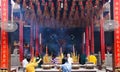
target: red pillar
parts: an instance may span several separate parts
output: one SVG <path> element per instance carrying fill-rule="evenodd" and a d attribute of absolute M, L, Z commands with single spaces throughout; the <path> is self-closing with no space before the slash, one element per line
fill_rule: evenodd
<path fill-rule="evenodd" d="M 32 51 L 34 51 L 33 46 L 33 21 L 31 21 L 31 25 L 30 32 L 30 52 L 32 56 L 34 56 L 34 52 Z"/>
<path fill-rule="evenodd" d="M 85 37 L 86 37 L 85 41 L 86 39 L 86 55 L 88 56 L 90 52 L 89 51 L 89 28 L 90 27 L 86 26 Z"/>
<path fill-rule="evenodd" d="M 1 66 L 1 28 L 0 30 L 0 68 Z"/>
<path fill-rule="evenodd" d="M 92 18 L 91 29 L 91 53 L 94 53 L 94 27 L 93 20 Z"/>
<path fill-rule="evenodd" d="M 9 52 L 8 41 L 8 34 L 4 29 L 5 26 L 3 25 L 7 24 L 8 20 L 8 0 L 1 0 L 1 18 L 2 16 L 1 22 L 2 26 L 1 24 L 1 41 L 0 54 L 0 69 L 4 69 L 5 71 L 9 71 L 10 67 L 9 69 L 9 54 L 8 56 Z"/>
<path fill-rule="evenodd" d="M 21 63 L 22 61 L 24 56 L 23 47 L 23 23 L 20 19 L 19 26 L 19 43 L 20 41 L 19 49 L 20 59 L 19 57 Z"/>
<path fill-rule="evenodd" d="M 36 49 L 35 54 L 37 57 L 39 54 L 39 48 L 38 50 L 39 46 L 39 27 L 37 23 L 36 26 L 36 39 L 35 37 L 36 41 L 36 47 L 35 45 Z"/>
<path fill-rule="evenodd" d="M 104 31 L 104 22 L 103 15 L 100 20 L 100 40 L 101 52 L 101 58 L 102 62 L 105 61 L 105 44 Z"/>
<path fill-rule="evenodd" d="M 0 31 L 0 68 L 1 66 L 1 43 L 2 45 L 1 40 L 1 28 Z"/>

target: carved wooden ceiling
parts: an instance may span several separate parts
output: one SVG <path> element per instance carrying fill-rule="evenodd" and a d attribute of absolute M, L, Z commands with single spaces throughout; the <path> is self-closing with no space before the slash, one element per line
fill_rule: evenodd
<path fill-rule="evenodd" d="M 61 28 L 68 27 L 66 28 L 77 27 L 86 27 L 84 26 L 89 25 L 93 24 L 91 23 L 96 24 L 98 21 L 99 23 L 100 15 L 103 11 L 103 4 L 108 0 L 15 0 L 15 2 L 20 4 L 21 6 L 22 11 L 24 15 L 23 14 L 24 20 L 27 24 L 30 23 L 35 24 L 39 24 L 39 25 L 44 27 L 59 28 L 59 27 Z"/>

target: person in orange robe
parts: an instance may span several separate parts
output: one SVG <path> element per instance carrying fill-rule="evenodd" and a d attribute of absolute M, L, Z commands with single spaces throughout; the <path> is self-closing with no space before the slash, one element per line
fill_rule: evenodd
<path fill-rule="evenodd" d="M 91 63 L 95 64 L 97 63 L 97 59 L 95 55 L 92 54 L 88 56 L 88 62 L 93 62 Z"/>
<path fill-rule="evenodd" d="M 40 58 L 36 63 L 36 59 L 37 58 L 33 57 L 30 62 L 26 65 L 26 72 L 35 72 L 35 67 L 39 65 L 37 64 L 43 59 Z"/>

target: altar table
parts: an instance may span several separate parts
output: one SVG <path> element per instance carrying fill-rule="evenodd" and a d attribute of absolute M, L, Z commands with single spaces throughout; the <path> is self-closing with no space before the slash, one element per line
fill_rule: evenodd
<path fill-rule="evenodd" d="M 107 67 L 106 70 L 106 72 L 113 72 L 113 68 L 111 67 Z"/>
<path fill-rule="evenodd" d="M 72 69 L 72 71 L 70 72 L 97 72 L 97 69 L 87 69 L 81 68 L 79 69 Z M 36 71 L 34 72 L 62 72 L 60 71 L 59 70 L 54 68 L 52 69 L 48 69 L 36 68 Z"/>
<path fill-rule="evenodd" d="M 16 66 L 12 67 L 11 66 L 11 71 L 9 72 L 18 72 L 18 67 Z"/>

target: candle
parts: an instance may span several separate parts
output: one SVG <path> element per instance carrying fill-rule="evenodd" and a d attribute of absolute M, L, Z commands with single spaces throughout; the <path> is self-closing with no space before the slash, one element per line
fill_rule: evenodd
<path fill-rule="evenodd" d="M 75 51 L 74 45 L 73 44 L 73 54 Z"/>
<path fill-rule="evenodd" d="M 73 56 L 75 56 L 75 48 L 73 44 Z"/>
<path fill-rule="evenodd" d="M 62 60 L 64 56 L 62 51 L 62 47 L 60 47 L 60 54 Z"/>
<path fill-rule="evenodd" d="M 48 49 L 46 45 L 46 54 L 48 54 Z"/>
<path fill-rule="evenodd" d="M 83 44 L 85 44 L 85 31 L 83 34 Z"/>
<path fill-rule="evenodd" d="M 41 36 L 42 36 L 40 32 L 40 46 L 41 44 L 42 39 Z"/>
<path fill-rule="evenodd" d="M 60 47 L 60 53 L 62 53 L 62 47 Z"/>

